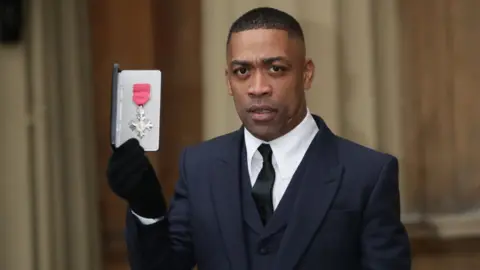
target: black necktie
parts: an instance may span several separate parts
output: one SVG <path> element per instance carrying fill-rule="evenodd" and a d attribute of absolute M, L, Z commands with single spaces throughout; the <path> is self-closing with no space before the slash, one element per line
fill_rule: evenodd
<path fill-rule="evenodd" d="M 264 225 L 266 224 L 273 213 L 272 191 L 275 178 L 275 173 L 274 168 L 272 164 L 272 150 L 269 144 L 262 144 L 258 149 L 263 158 L 263 166 L 255 183 L 253 187 L 252 194 L 262 221 Z"/>

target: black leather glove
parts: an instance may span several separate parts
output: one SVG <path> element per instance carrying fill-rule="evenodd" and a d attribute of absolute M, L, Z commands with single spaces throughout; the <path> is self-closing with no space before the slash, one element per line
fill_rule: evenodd
<path fill-rule="evenodd" d="M 140 216 L 147 218 L 158 218 L 164 215 L 166 211 L 166 205 L 161 186 L 157 179 L 155 172 L 144 151 L 137 139 L 130 139 L 113 151 L 113 153 L 108 162 L 107 175 L 109 186 L 116 195 L 126 200 L 133 211 Z"/>

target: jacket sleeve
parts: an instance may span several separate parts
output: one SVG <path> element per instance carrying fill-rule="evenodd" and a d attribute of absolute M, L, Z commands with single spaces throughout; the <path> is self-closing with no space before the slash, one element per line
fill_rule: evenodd
<path fill-rule="evenodd" d="M 398 182 L 398 160 L 394 157 L 392 157 L 383 167 L 378 178 L 371 194 L 363 215 L 363 229 L 361 237 L 362 255 L 362 270 L 411 270 L 411 255 L 409 239 L 405 228 L 400 219 L 400 198 Z"/>
<path fill-rule="evenodd" d="M 168 212 L 165 216 L 155 223 L 147 225 L 143 223 L 128 209 L 126 219 L 126 230 L 125 234 L 130 266 L 132 270 L 161 270 L 165 269 L 174 270 L 192 270 L 195 264 L 190 226 L 190 209 L 189 205 L 187 180 L 185 167 L 187 151 L 186 150 L 181 154 L 180 165 L 180 176 L 176 184 L 173 198 L 172 198 Z"/>

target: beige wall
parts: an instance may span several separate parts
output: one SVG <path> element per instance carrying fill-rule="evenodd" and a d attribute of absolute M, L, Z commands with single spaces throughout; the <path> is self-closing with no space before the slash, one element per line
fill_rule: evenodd
<path fill-rule="evenodd" d="M 33 269 L 33 233 L 31 225 L 33 223 L 31 194 L 30 190 L 31 182 L 31 163 L 29 157 L 29 138 L 28 134 L 29 124 L 27 102 L 28 90 L 27 86 L 26 51 L 24 44 L 10 46 L 0 45 L 0 124 L 1 128 L 0 137 L 0 175 L 1 189 L 0 218 L 1 230 L 0 263 L 1 269 Z"/>

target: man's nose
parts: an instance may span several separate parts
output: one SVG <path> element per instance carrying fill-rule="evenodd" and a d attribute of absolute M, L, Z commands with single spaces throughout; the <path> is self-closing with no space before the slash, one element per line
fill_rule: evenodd
<path fill-rule="evenodd" d="M 248 93 L 251 96 L 258 96 L 271 95 L 272 91 L 272 88 L 265 75 L 260 72 L 256 72 L 252 79 L 252 84 L 249 86 Z"/>

